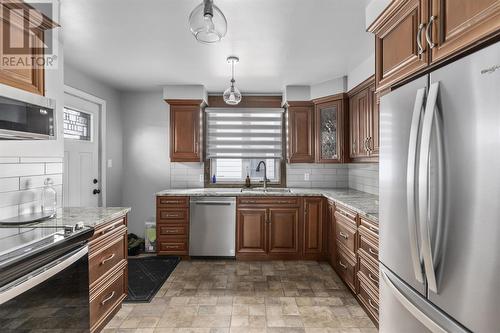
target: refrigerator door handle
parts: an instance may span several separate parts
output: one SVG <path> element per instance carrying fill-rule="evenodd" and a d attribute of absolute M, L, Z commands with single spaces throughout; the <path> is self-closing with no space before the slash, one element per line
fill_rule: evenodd
<path fill-rule="evenodd" d="M 417 91 L 414 107 L 410 131 L 408 155 L 407 174 L 407 197 L 408 225 L 410 248 L 413 268 L 417 281 L 424 284 L 424 280 L 422 268 L 422 263 L 419 250 L 417 237 L 418 233 L 416 207 L 415 185 L 416 181 L 417 153 L 419 130 L 423 111 L 425 94 L 425 88 L 422 88 Z"/>
<path fill-rule="evenodd" d="M 424 261 L 425 272 L 429 289 L 435 293 L 438 293 L 436 269 L 437 256 L 440 246 L 439 242 L 441 237 L 441 225 L 443 218 L 442 209 L 443 211 L 443 160 L 441 136 L 441 126 L 438 114 L 437 100 L 439 89 L 439 82 L 435 82 L 430 86 L 423 123 L 419 169 L 419 221 L 422 246 L 422 253 Z M 435 239 L 434 252 L 431 243 L 431 231 L 429 226 L 431 215 L 429 210 L 430 206 L 429 185 L 430 157 L 432 130 L 435 125 L 436 129 L 437 146 L 438 176 L 438 196 L 437 205 L 438 213 L 436 221 L 437 225 L 436 229 L 437 233 Z"/>

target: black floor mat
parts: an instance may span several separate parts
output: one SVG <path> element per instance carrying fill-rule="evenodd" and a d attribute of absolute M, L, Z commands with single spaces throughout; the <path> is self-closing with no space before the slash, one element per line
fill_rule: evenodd
<path fill-rule="evenodd" d="M 164 283 L 175 268 L 180 260 L 180 257 L 150 256 L 152 257 L 133 258 L 129 258 L 128 263 L 128 296 L 125 300 L 125 302 L 150 302 L 151 300 Z"/>

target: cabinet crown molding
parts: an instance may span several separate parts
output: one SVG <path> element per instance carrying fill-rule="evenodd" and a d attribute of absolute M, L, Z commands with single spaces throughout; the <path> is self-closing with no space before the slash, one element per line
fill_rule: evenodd
<path fill-rule="evenodd" d="M 201 99 L 165 99 L 165 102 L 170 105 L 190 106 L 199 106 L 203 107 L 205 105 L 205 101 Z"/>

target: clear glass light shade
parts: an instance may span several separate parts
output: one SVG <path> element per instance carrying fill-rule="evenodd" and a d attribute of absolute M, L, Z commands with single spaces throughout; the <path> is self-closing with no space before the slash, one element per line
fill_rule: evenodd
<path fill-rule="evenodd" d="M 233 85 L 230 86 L 224 93 L 223 95 L 223 99 L 226 104 L 232 105 L 236 105 L 240 103 L 241 102 L 242 96 L 239 90 Z"/>
<path fill-rule="evenodd" d="M 221 10 L 210 1 L 205 1 L 197 6 L 191 13 L 189 17 L 189 22 L 190 30 L 197 40 L 203 43 L 214 43 L 219 41 L 226 35 L 227 29 L 227 20 Z"/>

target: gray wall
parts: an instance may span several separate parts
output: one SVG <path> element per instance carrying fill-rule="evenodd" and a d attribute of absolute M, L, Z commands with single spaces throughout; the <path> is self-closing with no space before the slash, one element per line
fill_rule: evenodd
<path fill-rule="evenodd" d="M 143 236 L 144 228 L 144 221 L 155 218 L 155 193 L 161 190 L 170 188 L 170 170 L 171 166 L 169 155 L 169 107 L 163 100 L 163 95 L 161 89 L 151 92 L 123 92 L 120 97 L 123 108 L 123 130 L 125 134 L 123 138 L 123 159 L 124 169 L 122 181 L 123 190 L 122 205 L 132 207 L 129 217 L 129 231 Z"/>
<path fill-rule="evenodd" d="M 106 101 L 106 153 L 105 160 L 112 159 L 112 168 L 107 168 L 106 181 L 106 206 L 121 206 L 122 193 L 123 153 L 123 149 L 122 140 L 123 136 L 122 123 L 122 114 L 120 98 L 120 93 L 116 90 L 105 84 L 87 75 L 69 64 L 65 64 L 64 80 L 65 84 L 100 98 Z"/>

